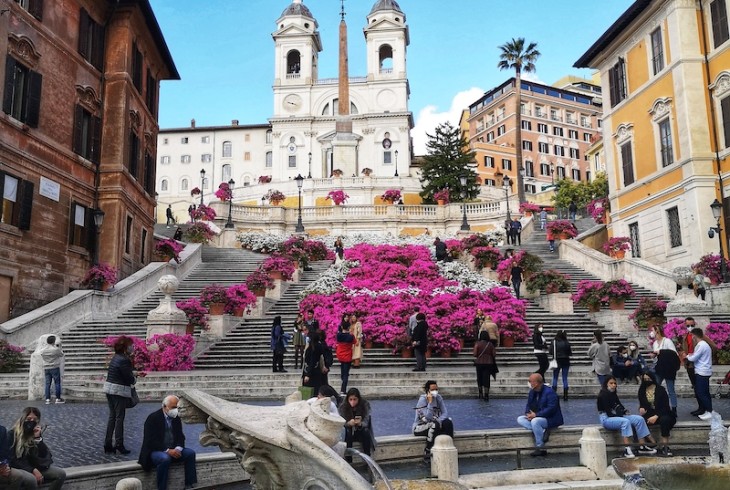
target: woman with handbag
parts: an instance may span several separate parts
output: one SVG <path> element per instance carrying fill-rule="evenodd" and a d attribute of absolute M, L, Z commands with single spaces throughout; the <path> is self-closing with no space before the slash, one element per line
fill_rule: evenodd
<path fill-rule="evenodd" d="M 122 335 L 115 342 L 113 347 L 115 353 L 109 364 L 107 377 L 102 389 L 106 395 L 109 411 L 104 447 L 105 453 L 113 453 L 118 452 L 124 455 L 129 454 L 130 450 L 126 449 L 124 445 L 124 422 L 126 409 L 133 407 L 133 386 L 136 382 L 131 357 L 134 348 L 132 339 Z"/>
<path fill-rule="evenodd" d="M 552 389 L 557 392 L 558 373 L 561 372 L 562 376 L 563 394 L 563 400 L 567 402 L 569 390 L 568 375 L 570 367 L 570 359 L 572 355 L 572 350 L 566 334 L 565 330 L 559 330 L 554 339 L 552 344 L 553 350 L 553 359 L 550 364 L 553 370 Z"/>
<path fill-rule="evenodd" d="M 480 332 L 479 339 L 474 347 L 473 352 L 475 359 L 474 363 L 476 367 L 477 380 L 479 399 L 489 400 L 490 382 L 491 384 L 490 376 L 496 376 L 496 365 L 495 361 L 496 351 L 494 345 L 490 340 L 489 333 L 485 330 Z"/>
<path fill-rule="evenodd" d="M 533 352 L 537 358 L 539 366 L 537 371 L 534 371 L 543 377 L 549 366 L 548 353 L 549 355 L 549 348 L 546 340 L 543 334 L 543 325 L 539 323 L 535 325 L 533 332 Z"/>

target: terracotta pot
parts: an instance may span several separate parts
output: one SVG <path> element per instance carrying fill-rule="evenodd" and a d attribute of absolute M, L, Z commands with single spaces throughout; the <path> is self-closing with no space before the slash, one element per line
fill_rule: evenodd
<path fill-rule="evenodd" d="M 465 340 L 463 339 L 458 339 L 459 344 L 460 346 L 460 350 L 463 350 L 465 345 Z"/>
<path fill-rule="evenodd" d="M 234 308 L 233 311 L 232 315 L 235 317 L 242 317 L 245 311 L 245 308 L 241 308 L 243 307 L 239 308 Z"/>
<path fill-rule="evenodd" d="M 193 333 L 194 335 L 195 326 L 190 323 L 188 323 L 186 327 L 186 334 L 192 335 Z"/>
<path fill-rule="evenodd" d="M 101 287 L 101 291 L 105 292 L 109 290 L 112 286 L 110 283 L 105 281 L 102 285 Z"/>
<path fill-rule="evenodd" d="M 404 358 L 412 358 L 413 356 L 413 348 L 407 346 L 401 349 L 401 357 Z"/>
<path fill-rule="evenodd" d="M 524 213 L 525 217 L 531 217 L 533 213 L 530 211 L 525 211 Z"/>
<path fill-rule="evenodd" d="M 509 347 L 514 347 L 514 338 L 510 336 L 510 337 L 506 336 L 502 336 L 501 339 L 500 346 L 502 347 L 511 348 Z"/>
<path fill-rule="evenodd" d="M 364 348 L 368 349 L 372 349 L 373 348 L 373 344 L 372 340 L 366 340 L 364 344 Z"/>
<path fill-rule="evenodd" d="M 559 239 L 563 240 L 567 240 L 571 238 L 570 237 L 568 233 L 562 232 L 559 235 Z"/>
<path fill-rule="evenodd" d="M 428 359 L 432 357 L 432 351 L 431 347 L 428 347 L 425 354 L 425 357 Z"/>
<path fill-rule="evenodd" d="M 262 289 L 252 289 L 251 292 L 252 292 L 258 297 L 264 297 L 265 295 L 266 289 L 264 288 L 260 288 Z"/>
<path fill-rule="evenodd" d="M 588 305 L 587 307 L 589 312 L 591 312 L 595 313 L 600 311 L 600 305 Z"/>
<path fill-rule="evenodd" d="M 609 305 L 609 309 L 612 310 L 623 310 L 625 307 L 625 301 L 623 300 L 610 300 Z"/>
<path fill-rule="evenodd" d="M 612 257 L 618 260 L 624 259 L 626 252 L 625 250 L 620 250 L 616 251 L 612 251 L 610 255 Z"/>
<path fill-rule="evenodd" d="M 446 201 L 442 199 L 438 199 L 437 202 L 438 205 L 441 206 L 445 205 L 446 203 Z"/>
<path fill-rule="evenodd" d="M 208 308 L 210 315 L 223 315 L 225 311 L 225 303 L 211 303 Z"/>
<path fill-rule="evenodd" d="M 443 349 L 440 353 L 440 357 L 445 358 L 450 358 L 452 357 L 452 353 L 451 349 L 450 349 L 446 348 L 448 349 Z"/>
<path fill-rule="evenodd" d="M 281 272 L 279 271 L 271 271 L 269 274 L 270 277 L 275 280 L 282 280 L 283 278 L 283 276 Z"/>

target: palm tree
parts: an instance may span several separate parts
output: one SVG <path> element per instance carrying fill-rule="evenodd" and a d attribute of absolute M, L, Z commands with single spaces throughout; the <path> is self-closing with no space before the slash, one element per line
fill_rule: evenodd
<path fill-rule="evenodd" d="M 514 39 L 498 47 L 501 51 L 498 66 L 499 70 L 510 70 L 514 69 L 516 81 L 516 144 L 515 142 L 518 197 L 520 203 L 525 202 L 525 195 L 523 177 L 523 173 L 521 127 L 521 74 L 523 71 L 527 73 L 535 72 L 535 62 L 541 53 L 537 50 L 537 44 L 533 42 L 525 47 L 525 38 Z"/>

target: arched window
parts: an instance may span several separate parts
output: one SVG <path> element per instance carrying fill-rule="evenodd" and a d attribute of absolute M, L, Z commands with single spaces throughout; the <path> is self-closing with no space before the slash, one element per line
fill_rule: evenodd
<path fill-rule="evenodd" d="M 298 50 L 291 50 L 287 55 L 287 75 L 295 75 L 293 74 L 299 75 L 300 71 L 301 56 Z"/>
<path fill-rule="evenodd" d="M 272 151 L 268 151 L 267 153 L 266 151 L 265 161 L 265 165 L 267 168 L 271 168 L 273 165 L 273 155 Z"/>
<path fill-rule="evenodd" d="M 226 182 L 231 179 L 231 164 L 227 164 L 222 166 L 222 182 Z"/>
<path fill-rule="evenodd" d="M 265 142 L 268 144 L 272 143 L 272 130 L 267 130 L 266 133 L 266 138 Z"/>
<path fill-rule="evenodd" d="M 168 181 L 167 179 L 163 179 L 161 182 L 160 189 L 162 191 L 168 191 Z"/>
<path fill-rule="evenodd" d="M 243 184 L 244 187 L 246 187 L 250 185 L 250 177 L 246 176 L 244 179 Z"/>
<path fill-rule="evenodd" d="M 187 191 L 189 187 L 189 182 L 187 178 L 183 178 L 181 181 L 181 190 L 183 191 Z"/>
<path fill-rule="evenodd" d="M 322 115 L 331 115 L 331 112 L 330 105 L 328 102 L 324 107 L 322 113 Z"/>
<path fill-rule="evenodd" d="M 379 52 L 379 59 L 380 73 L 391 73 L 393 68 L 393 51 L 390 45 L 385 44 L 380 47 Z"/>
<path fill-rule="evenodd" d="M 222 156 L 225 157 L 231 157 L 232 155 L 232 145 L 231 141 L 224 141 L 222 147 Z"/>

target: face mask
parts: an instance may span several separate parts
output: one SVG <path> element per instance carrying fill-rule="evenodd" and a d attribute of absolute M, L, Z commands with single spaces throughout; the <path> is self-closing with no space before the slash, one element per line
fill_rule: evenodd
<path fill-rule="evenodd" d="M 429 393 L 431 393 L 431 395 L 435 397 L 437 394 L 438 396 L 438 390 L 433 390 Z"/>
<path fill-rule="evenodd" d="M 656 336 L 657 335 L 653 332 L 650 332 L 649 335 L 650 338 L 654 339 Z"/>
<path fill-rule="evenodd" d="M 626 358 L 628 357 L 628 353 L 626 353 L 622 354 L 623 357 Z"/>
<path fill-rule="evenodd" d="M 635 351 L 636 350 L 636 346 L 632 345 L 628 348 L 632 351 Z"/>
<path fill-rule="evenodd" d="M 543 328 L 541 326 L 540 328 L 539 326 L 538 331 L 542 333 L 543 332 Z"/>
<path fill-rule="evenodd" d="M 25 433 L 29 433 L 33 432 L 38 422 L 34 421 L 25 421 L 23 424 L 23 430 Z"/>
<path fill-rule="evenodd" d="M 607 387 L 608 391 L 613 392 L 617 391 L 616 390 L 616 386 L 609 386 Z"/>
<path fill-rule="evenodd" d="M 169 410 L 168 409 L 167 416 L 171 418 L 173 419 L 178 417 L 178 410 L 177 408 L 173 408 Z"/>

